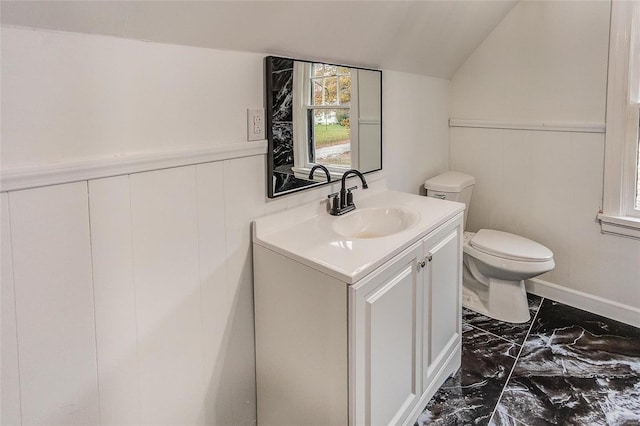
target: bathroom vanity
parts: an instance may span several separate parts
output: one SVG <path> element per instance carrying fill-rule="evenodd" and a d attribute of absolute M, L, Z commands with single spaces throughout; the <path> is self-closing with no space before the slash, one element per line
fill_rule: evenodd
<path fill-rule="evenodd" d="M 430 398 L 446 379 L 459 368 L 461 352 L 461 282 L 463 219 L 464 204 L 379 189 L 358 192 L 357 209 L 341 217 L 330 216 L 325 200 L 256 220 L 253 224 L 254 279 L 257 377 L 257 419 L 259 425 L 313 424 L 332 425 L 360 425 L 413 424 Z"/>

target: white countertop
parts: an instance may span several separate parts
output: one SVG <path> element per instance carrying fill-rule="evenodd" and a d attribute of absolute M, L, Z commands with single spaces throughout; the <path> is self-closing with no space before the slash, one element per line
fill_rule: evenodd
<path fill-rule="evenodd" d="M 363 190 L 355 192 L 356 210 L 341 217 L 352 214 L 360 209 L 372 207 L 394 207 L 412 210 L 419 215 L 417 222 L 408 228 L 392 235 L 376 238 L 347 238 L 333 231 L 333 223 L 340 218 L 328 213 L 326 199 L 258 219 L 252 223 L 253 242 L 336 278 L 349 284 L 353 284 L 414 243 L 418 241 L 439 226 L 463 211 L 464 204 L 417 195 L 391 191 L 384 189 Z"/>

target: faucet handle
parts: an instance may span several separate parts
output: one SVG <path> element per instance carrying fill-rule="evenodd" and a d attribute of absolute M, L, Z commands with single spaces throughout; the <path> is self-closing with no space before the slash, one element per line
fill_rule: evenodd
<path fill-rule="evenodd" d="M 330 214 L 335 215 L 337 215 L 340 209 L 340 205 L 339 192 L 336 192 L 329 195 L 328 196 L 329 199 L 332 199 L 331 205 Z"/>
<path fill-rule="evenodd" d="M 354 204 L 353 198 L 353 194 L 351 191 L 358 188 L 358 186 L 354 186 L 352 187 L 347 189 L 346 200 L 346 205 L 349 206 L 353 206 Z"/>

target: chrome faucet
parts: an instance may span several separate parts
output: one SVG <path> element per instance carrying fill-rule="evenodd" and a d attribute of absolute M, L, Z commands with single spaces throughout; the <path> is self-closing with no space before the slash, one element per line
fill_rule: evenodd
<path fill-rule="evenodd" d="M 357 175 L 361 181 L 363 189 L 368 189 L 368 185 L 362 173 L 355 169 L 350 169 L 343 174 L 341 182 L 341 191 L 329 195 L 328 198 L 332 199 L 332 205 L 329 214 L 338 216 L 356 209 L 356 207 L 353 201 L 353 195 L 351 191 L 358 188 L 357 185 L 346 189 L 346 179 L 352 174 Z"/>
<path fill-rule="evenodd" d="M 326 175 L 326 180 L 327 182 L 331 182 L 331 179 L 330 174 L 328 170 L 325 166 L 321 165 L 316 165 L 312 167 L 310 172 L 309 175 L 309 179 L 313 180 L 313 178 L 315 170 L 319 169 L 323 170 Z"/>

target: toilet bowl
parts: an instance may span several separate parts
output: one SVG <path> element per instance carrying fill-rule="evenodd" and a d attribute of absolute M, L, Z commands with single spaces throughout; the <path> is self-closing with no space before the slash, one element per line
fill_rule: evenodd
<path fill-rule="evenodd" d="M 554 269 L 555 265 L 552 252 L 541 244 L 514 234 L 494 230 L 482 229 L 476 233 L 465 232 L 463 250 L 463 306 L 496 319 L 512 323 L 521 323 L 529 321 L 530 317 L 524 281 Z"/>
<path fill-rule="evenodd" d="M 489 229 L 481 229 L 477 233 L 465 232 L 463 250 L 463 289 L 462 302 L 464 306 L 474 311 L 499 320 L 512 323 L 521 323 L 529 321 L 530 317 L 524 280 L 529 279 L 552 270 L 555 266 L 552 251 L 539 243 L 515 234 Z M 475 180 L 472 176 L 457 172 L 447 172 L 425 181 L 428 196 L 465 203 L 464 223 L 466 228 L 468 209 Z"/>

